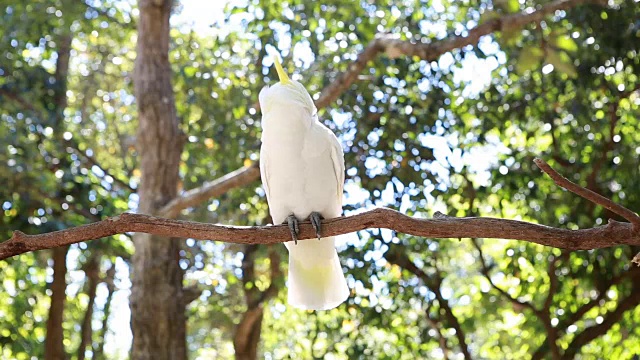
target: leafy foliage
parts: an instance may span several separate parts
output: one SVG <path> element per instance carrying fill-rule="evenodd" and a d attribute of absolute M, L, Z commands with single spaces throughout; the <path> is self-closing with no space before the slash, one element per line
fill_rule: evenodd
<path fill-rule="evenodd" d="M 521 30 L 506 30 L 481 39 L 479 45 L 456 50 L 430 62 L 412 58 L 382 56 L 369 63 L 355 83 L 319 115 L 341 138 L 347 162 L 346 213 L 377 205 L 390 206 L 412 216 L 427 217 L 439 210 L 452 216 L 490 216 L 519 219 L 568 228 L 590 227 L 618 217 L 554 186 L 533 164 L 533 157 L 541 157 L 575 181 L 632 209 L 639 209 L 640 135 L 637 130 L 640 116 L 640 8 L 635 0 L 618 0 L 605 7 L 594 3 L 559 12 Z M 546 358 L 556 354 L 589 358 L 604 353 L 625 359 L 640 351 L 638 271 L 630 268 L 630 259 L 639 249 L 625 247 L 570 253 L 526 243 L 483 239 L 441 240 L 416 238 L 379 229 L 345 237 L 340 249 L 352 294 L 347 303 L 331 311 L 311 313 L 288 308 L 282 275 L 274 277 L 269 248 L 260 248 L 253 254 L 251 275 L 243 265 L 248 249 L 232 245 L 188 240 L 181 255 L 186 286 L 204 290 L 188 307 L 188 341 L 193 358 L 230 357 L 233 353 L 233 333 L 250 308 L 252 297 L 275 283 L 280 291 L 264 303 L 260 353 L 268 358 Z M 0 64 L 0 177 L 1 233 L 7 238 L 13 229 L 29 233 L 51 231 L 136 209 L 140 173 L 136 161 L 136 111 L 131 79 L 135 54 L 135 6 L 127 1 L 64 3 L 32 0 L 3 4 Z M 398 1 L 358 2 L 298 0 L 274 3 L 255 0 L 228 4 L 222 21 L 206 34 L 176 26 L 172 31 L 170 56 L 178 115 L 187 140 L 180 169 L 183 190 L 189 189 L 259 160 L 260 116 L 256 97 L 263 86 L 274 81 L 270 52 L 281 53 L 286 67 L 316 98 L 380 32 L 389 32 L 405 40 L 427 42 L 459 35 L 487 20 L 539 6 L 535 1 Z M 51 273 L 49 255 L 43 251 L 0 262 L 3 289 L 0 293 L 0 342 L 2 358 L 42 357 Z M 87 304 L 84 265 L 94 257 L 100 259 L 101 278 L 90 355 L 99 358 L 107 324 L 120 337 L 128 323 L 108 321 L 113 292 L 127 292 L 127 263 L 133 249 L 126 235 L 71 247 L 64 326 L 67 353 L 75 353 L 80 342 L 78 332 Z M 194 220 L 249 225 L 269 223 L 268 208 L 259 181 L 183 211 L 180 216 Z M 57 108 L 55 72 L 60 40 L 63 35 L 72 36 L 71 65 L 66 81 L 66 108 Z M 115 269 L 119 289 L 108 291 L 107 269 Z M 285 250 L 278 246 L 279 267 L 286 268 Z M 107 349 L 107 358 L 118 357 L 118 350 Z"/>

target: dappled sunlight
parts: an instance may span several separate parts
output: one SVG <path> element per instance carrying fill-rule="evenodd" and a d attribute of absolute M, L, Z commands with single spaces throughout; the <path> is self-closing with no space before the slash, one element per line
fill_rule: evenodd
<path fill-rule="evenodd" d="M 168 27 L 138 27 L 143 21 L 162 21 L 163 17 L 148 16 L 147 1 L 115 0 L 60 3 L 32 0 L 0 6 L 0 114 L 0 231 L 7 240 L 15 230 L 28 234 L 45 234 L 93 223 L 128 212 L 214 224 L 261 227 L 273 223 L 259 169 L 263 112 L 257 99 L 261 89 L 278 81 L 274 60 L 280 59 L 291 80 L 299 81 L 317 104 L 319 121 L 336 134 L 345 157 L 344 217 L 386 206 L 416 219 L 430 219 L 436 225 L 468 217 L 518 220 L 560 229 L 602 229 L 597 241 L 606 241 L 618 226 L 632 227 L 629 214 L 640 209 L 639 177 L 640 161 L 640 59 L 637 0 L 611 2 L 502 0 L 472 2 L 436 1 L 294 1 L 274 3 L 248 0 L 203 1 L 183 0 L 157 11 L 169 17 Z M 123 359 L 141 357 L 141 351 L 176 358 L 211 359 L 360 358 L 427 359 L 630 358 L 640 353 L 639 320 L 639 271 L 630 262 L 639 249 L 610 239 L 605 248 L 571 252 L 526 241 L 480 238 L 444 239 L 413 236 L 367 223 L 362 231 L 336 236 L 336 247 L 349 290 L 348 300 L 330 311 L 297 310 L 287 303 L 288 253 L 283 245 L 261 245 L 124 233 L 49 250 L 18 249 L 17 255 L 0 261 L 0 358 Z M 542 158 L 568 180 L 612 200 L 615 206 L 566 191 L 547 178 L 533 159 Z M 570 249 L 593 249 L 592 244 L 566 243 Z M 133 345 L 134 334 L 149 343 Z M 185 345 L 179 356 L 168 351 Z"/>

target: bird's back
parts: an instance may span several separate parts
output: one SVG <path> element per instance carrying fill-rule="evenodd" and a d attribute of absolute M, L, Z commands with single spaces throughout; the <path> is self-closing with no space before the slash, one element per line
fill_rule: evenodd
<path fill-rule="evenodd" d="M 331 133 L 316 121 L 310 125 L 300 124 L 292 124 L 284 130 L 276 126 L 265 128 L 262 138 L 261 159 L 261 169 L 269 203 L 270 212 L 275 223 L 282 223 L 288 215 L 293 214 L 300 219 L 305 219 L 313 211 L 319 212 L 323 217 L 328 218 L 340 216 L 341 212 L 341 192 L 331 156 L 332 142 Z"/>

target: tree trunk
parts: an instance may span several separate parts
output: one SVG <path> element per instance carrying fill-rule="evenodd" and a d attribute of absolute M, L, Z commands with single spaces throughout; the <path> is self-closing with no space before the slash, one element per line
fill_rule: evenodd
<path fill-rule="evenodd" d="M 47 332 L 45 342 L 45 360 L 60 360 L 66 358 L 63 341 L 64 337 L 63 332 L 63 318 L 64 306 L 66 295 L 66 276 L 67 272 L 66 261 L 66 256 L 70 246 L 65 246 L 52 249 L 53 269 L 53 280 L 51 286 L 52 293 L 50 307 L 47 322 Z M 66 94 L 71 45 L 72 39 L 71 35 L 67 33 L 58 38 L 56 70 L 54 77 L 55 81 L 55 85 L 53 101 L 54 107 L 52 116 L 56 131 L 56 138 L 62 139 L 63 130 L 64 111 L 67 105 L 67 98 Z M 61 167 L 68 166 L 67 158 L 61 154 Z"/>
<path fill-rule="evenodd" d="M 263 316 L 263 306 L 261 304 L 255 308 L 249 309 L 244 313 L 241 321 L 236 330 L 234 337 L 235 360 L 257 360 L 257 352 L 260 339 Z"/>
<path fill-rule="evenodd" d="M 85 355 L 86 347 L 92 343 L 92 320 L 96 294 L 97 286 L 99 282 L 99 261 L 96 257 L 92 257 L 86 265 L 84 270 L 88 286 L 87 293 L 89 300 L 83 321 L 81 327 L 81 341 L 78 350 L 77 360 L 85 360 Z"/>
<path fill-rule="evenodd" d="M 66 257 L 69 246 L 53 248 L 53 280 L 51 284 L 52 295 L 47 322 L 47 332 L 45 342 L 45 360 L 61 360 L 66 358 L 63 343 L 63 313 L 66 294 L 66 275 L 67 271 L 66 262 Z"/>
<path fill-rule="evenodd" d="M 178 170 L 183 141 L 179 130 L 171 82 L 171 70 L 168 58 L 171 0 L 138 0 L 139 10 L 137 54 L 134 76 L 135 92 L 139 115 L 139 123 L 136 147 L 139 153 L 141 176 L 139 191 L 139 213 L 154 214 L 164 205 L 176 196 L 179 177 Z M 135 254 L 133 258 L 133 274 L 131 302 L 132 316 L 131 323 L 133 336 L 132 359 L 186 359 L 185 318 L 182 296 L 183 273 L 179 266 L 180 242 L 174 239 L 139 233 L 134 236 Z"/>

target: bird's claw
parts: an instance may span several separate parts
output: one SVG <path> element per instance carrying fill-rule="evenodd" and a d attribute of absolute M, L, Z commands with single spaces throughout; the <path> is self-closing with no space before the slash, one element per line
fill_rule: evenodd
<path fill-rule="evenodd" d="M 299 232 L 299 226 L 298 219 L 292 214 L 287 217 L 286 222 L 288 226 L 293 240 L 296 245 L 297 245 L 298 240 L 297 236 Z"/>
<path fill-rule="evenodd" d="M 321 238 L 321 221 L 323 218 L 321 214 L 317 212 L 312 212 L 309 217 L 309 218 L 316 233 L 318 240 L 322 239 Z"/>

